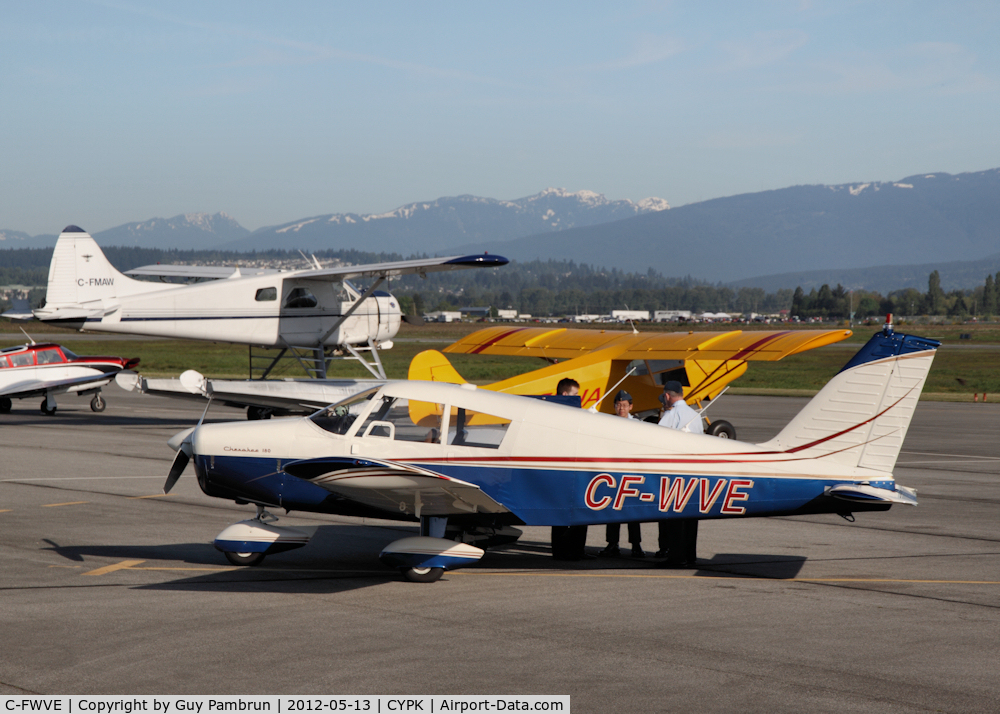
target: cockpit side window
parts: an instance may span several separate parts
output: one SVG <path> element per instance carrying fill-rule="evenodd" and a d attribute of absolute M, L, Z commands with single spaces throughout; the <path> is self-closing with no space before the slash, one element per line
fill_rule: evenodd
<path fill-rule="evenodd" d="M 38 350 L 36 354 L 37 364 L 51 364 L 63 362 L 63 358 L 58 349 L 50 349 Z"/>
<path fill-rule="evenodd" d="M 444 405 L 431 402 L 422 402 L 387 396 L 382 398 L 382 402 L 371 411 L 356 434 L 361 437 L 391 439 L 395 441 L 417 441 L 429 444 L 441 444 L 441 416 L 444 412 Z"/>
<path fill-rule="evenodd" d="M 23 352 L 21 353 L 16 353 L 9 355 L 9 359 L 14 367 L 32 366 L 35 364 L 33 352 Z"/>
<path fill-rule="evenodd" d="M 499 449 L 511 421 L 508 419 L 469 409 L 452 406 L 449 424 L 448 445 L 482 448 Z"/>
<path fill-rule="evenodd" d="M 277 289 L 274 287 L 260 288 L 256 291 L 255 300 L 259 302 L 268 301 L 275 301 L 277 298 Z"/>
<path fill-rule="evenodd" d="M 285 308 L 315 308 L 318 304 L 318 300 L 308 289 L 301 287 L 296 287 L 290 291 L 286 299 Z"/>
<path fill-rule="evenodd" d="M 364 437 L 388 438 L 398 441 L 406 441 L 430 443 L 441 443 L 443 405 L 439 404 L 385 396 L 382 400 L 382 404 L 375 407 L 369 414 L 357 434 Z"/>

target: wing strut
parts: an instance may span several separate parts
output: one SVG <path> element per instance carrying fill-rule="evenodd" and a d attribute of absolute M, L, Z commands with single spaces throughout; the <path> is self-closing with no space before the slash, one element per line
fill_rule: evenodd
<path fill-rule="evenodd" d="M 385 380 L 387 377 L 382 364 L 376 347 L 370 338 L 368 344 L 369 348 L 372 353 L 375 363 L 375 368 L 364 359 L 358 350 L 346 343 L 341 346 L 348 351 L 354 358 L 369 370 L 375 378 Z"/>

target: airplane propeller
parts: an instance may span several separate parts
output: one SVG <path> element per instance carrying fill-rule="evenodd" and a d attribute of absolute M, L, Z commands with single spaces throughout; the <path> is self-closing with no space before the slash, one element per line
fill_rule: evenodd
<path fill-rule="evenodd" d="M 163 488 L 163 493 L 168 494 L 176 484 L 189 462 L 194 453 L 193 448 L 194 435 L 205 419 L 213 397 L 209 394 L 209 399 L 204 411 L 196 426 L 177 433 L 168 440 L 168 445 L 177 451 Z"/>
<path fill-rule="evenodd" d="M 168 494 L 176 483 L 180 477 L 190 460 L 190 457 L 183 448 L 178 450 L 163 488 L 163 493 Z"/>

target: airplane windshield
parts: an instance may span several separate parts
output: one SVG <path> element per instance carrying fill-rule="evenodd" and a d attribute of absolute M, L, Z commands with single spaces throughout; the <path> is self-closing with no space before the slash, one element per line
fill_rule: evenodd
<path fill-rule="evenodd" d="M 67 361 L 72 361 L 78 359 L 77 355 L 68 349 L 64 347 L 62 347 L 63 354 Z"/>
<path fill-rule="evenodd" d="M 309 417 L 310 421 L 326 431 L 340 435 L 346 434 L 360 413 L 367 409 L 369 402 L 379 388 L 373 388 L 355 395 L 318 411 Z"/>

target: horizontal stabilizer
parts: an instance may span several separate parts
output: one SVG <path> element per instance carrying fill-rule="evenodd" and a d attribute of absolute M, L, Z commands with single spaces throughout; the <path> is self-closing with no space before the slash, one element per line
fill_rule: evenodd
<path fill-rule="evenodd" d="M 12 305 L 11 309 L 5 312 L 0 316 L 8 318 L 15 321 L 28 321 L 34 319 L 29 302 L 26 298 L 15 297 L 11 299 Z"/>
<path fill-rule="evenodd" d="M 868 485 L 850 484 L 842 484 L 826 489 L 826 495 L 843 500 L 858 503 L 879 503 L 913 505 L 917 505 L 916 492 L 915 490 L 897 484 L 893 490 Z"/>

